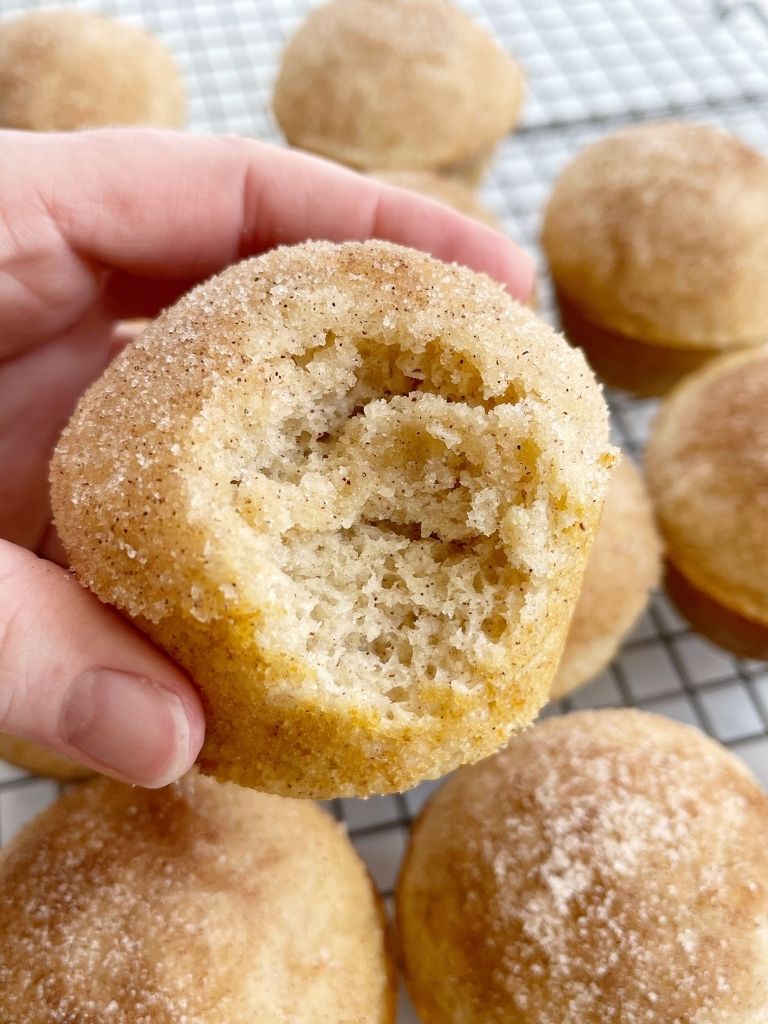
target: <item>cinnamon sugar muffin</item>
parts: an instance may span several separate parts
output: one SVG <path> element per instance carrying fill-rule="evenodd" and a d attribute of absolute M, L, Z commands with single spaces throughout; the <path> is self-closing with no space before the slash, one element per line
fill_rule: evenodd
<path fill-rule="evenodd" d="M 518 122 L 524 94 L 523 77 L 517 65 L 486 32 L 446 0 L 333 0 L 315 9 L 289 41 L 284 52 L 273 101 L 275 115 L 290 144 L 360 169 L 420 169 L 461 178 L 472 185 L 481 177 L 496 145 Z"/>
<path fill-rule="evenodd" d="M 51 481 L 56 525 L 78 577 L 101 598 L 127 613 L 186 668 L 200 687 L 208 713 L 203 770 L 268 792 L 321 797 L 392 792 L 489 754 L 534 717 L 547 697 L 606 490 L 611 461 L 605 402 L 581 355 L 491 279 L 386 242 L 312 243 L 276 250 L 227 270 L 194 290 L 149 326 L 82 398 L 53 458 Z"/>
<path fill-rule="evenodd" d="M 398 924 L 408 985 L 422 1024 L 763 1024 L 768 1016 L 768 799 L 740 761 L 696 730 L 656 716 L 624 709 L 556 716 L 513 740 L 501 754 L 457 773 L 432 798 L 415 827 L 397 892 Z"/>
<path fill-rule="evenodd" d="M 185 92 L 180 73 L 171 55 L 156 38 L 129 24 L 72 9 L 33 12 L 0 24 L 0 127 L 28 130 L 57 131 L 112 125 L 142 125 L 173 128 L 182 127 L 185 117 Z"/>
<path fill-rule="evenodd" d="M 591 680 L 607 666 L 648 602 L 650 592 L 659 582 L 661 563 L 661 548 L 651 506 L 642 477 L 629 458 L 624 457 L 613 473 L 600 522 L 586 567 L 581 591 L 570 626 L 564 651 L 551 691 L 551 700 L 560 699 Z"/>
<path fill-rule="evenodd" d="M 170 787 L 152 792 L 101 778 L 72 790 L 20 832 L 0 856 L 0 1018 L 4 1024 L 183 1024 L 394 1024 L 394 990 L 382 912 L 371 881 L 342 828 L 310 802 L 288 801 L 192 775 Z"/>
<path fill-rule="evenodd" d="M 595 371 L 606 383 L 641 394 L 663 394 L 682 376 L 724 351 L 756 345 L 768 340 L 768 290 L 763 286 L 768 272 L 768 159 L 718 129 L 702 124 L 659 122 L 630 127 L 587 147 L 569 165 L 558 180 L 546 212 L 542 239 L 555 285 L 563 326 L 570 340 L 584 348 Z"/>
<path fill-rule="evenodd" d="M 718 359 L 682 382 L 666 399 L 654 425 L 646 454 L 646 470 L 651 495 L 667 551 L 667 590 L 681 612 L 698 630 L 715 642 L 745 657 L 768 659 L 768 351 L 767 345 Z"/>
<path fill-rule="evenodd" d="M 34 743 L 0 733 L 0 759 L 33 774 L 65 781 L 72 781 L 87 778 L 94 774 L 93 769 L 84 766 Z"/>

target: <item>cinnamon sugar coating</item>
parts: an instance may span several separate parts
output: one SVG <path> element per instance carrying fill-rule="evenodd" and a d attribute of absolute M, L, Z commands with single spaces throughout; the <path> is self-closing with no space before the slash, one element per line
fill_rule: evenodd
<path fill-rule="evenodd" d="M 694 729 L 645 713 L 623 709 L 555 717 L 514 739 L 501 754 L 457 773 L 433 797 L 416 826 L 398 888 L 398 922 L 409 989 L 423 1024 L 762 1024 L 768 1015 L 768 799 L 738 759 Z"/>
<path fill-rule="evenodd" d="M 316 8 L 290 39 L 284 52 L 273 101 L 276 118 L 291 144 L 363 170 L 409 168 L 443 172 L 472 183 L 478 179 L 494 145 L 517 123 L 523 99 L 523 77 L 517 65 L 488 33 L 446 0 L 333 0 Z"/>
<path fill-rule="evenodd" d="M 381 910 L 367 872 L 341 827 L 310 802 L 289 801 L 192 775 L 163 790 L 148 791 L 101 778 L 73 789 L 20 832 L 0 856 L 0 1018 L 4 1024 L 304 1024 L 394 1024 L 394 991 Z"/>
<path fill-rule="evenodd" d="M 714 604 L 764 630 L 763 649 L 768 649 L 768 574 L 765 567 L 768 539 L 768 346 L 720 357 L 686 379 L 667 397 L 655 422 L 646 453 L 647 480 L 671 565 L 692 585 Z M 713 639 L 728 644 L 726 636 L 713 623 Z M 717 613 L 711 606 L 697 626 L 707 631 L 706 617 Z"/>

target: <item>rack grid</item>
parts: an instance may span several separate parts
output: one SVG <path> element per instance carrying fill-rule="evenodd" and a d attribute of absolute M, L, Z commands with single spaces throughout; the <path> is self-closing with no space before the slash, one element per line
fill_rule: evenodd
<path fill-rule="evenodd" d="M 510 234 L 535 255 L 542 207 L 556 175 L 580 147 L 626 123 L 651 118 L 687 118 L 719 124 L 756 147 L 768 150 L 768 4 L 762 0 L 457 0 L 466 11 L 488 27 L 522 63 L 529 85 L 524 121 L 518 131 L 503 142 L 483 194 Z M 545 715 L 585 707 L 636 706 L 694 724 L 732 748 L 768 786 L 768 665 L 735 659 L 690 631 L 662 595 L 657 595 L 609 669 L 583 691 L 545 711 Z M 69 6 L 105 12 L 145 26 L 163 39 L 177 57 L 187 79 L 190 96 L 189 118 L 192 131 L 231 132 L 280 141 L 268 107 L 281 46 L 312 5 L 308 0 L 106 0 L 98 5 L 82 0 L 69 0 Z M 363 801 L 335 800 L 329 808 L 343 821 L 385 895 L 390 897 L 411 821 L 435 784 L 429 783 L 403 795 Z M 57 784 L 30 777 L 0 762 L 0 839 L 4 841 L 57 795 Z M 615 439 L 631 457 L 640 458 L 656 403 L 613 394 L 609 395 Z M 9 16 L 47 5 L 36 1 L 1 0 L 0 11 Z M 548 285 L 542 281 L 543 313 L 553 315 Z M 406 1005 L 401 1012 L 402 1024 L 416 1020 Z"/>

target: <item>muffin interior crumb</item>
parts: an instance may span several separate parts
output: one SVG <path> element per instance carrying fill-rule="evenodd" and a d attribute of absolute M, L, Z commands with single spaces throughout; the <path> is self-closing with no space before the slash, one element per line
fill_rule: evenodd
<path fill-rule="evenodd" d="M 543 501 L 537 499 L 539 449 L 532 435 L 523 389 L 515 384 L 494 398 L 483 398 L 483 383 L 473 363 L 434 339 L 421 347 L 411 339 L 338 336 L 329 330 L 305 350 L 245 369 L 235 389 L 226 384 L 226 402 L 216 391 L 200 413 L 196 445 L 207 449 L 196 461 L 215 475 L 192 474 L 195 493 L 212 486 L 211 502 L 229 491 L 230 506 L 247 530 L 239 533 L 258 559 L 259 586 L 274 595 L 275 618 L 264 613 L 254 625 L 259 645 L 292 649 L 315 668 L 321 686 L 341 692 L 362 687 L 403 712 L 428 710 L 428 687 L 470 689 L 483 680 L 477 664 L 503 657 L 502 638 L 518 621 L 532 574 L 522 551 L 510 551 L 510 540 L 533 525 Z M 227 415 L 228 433 L 211 428 L 211 418 Z M 228 437 L 213 448 L 206 437 Z"/>

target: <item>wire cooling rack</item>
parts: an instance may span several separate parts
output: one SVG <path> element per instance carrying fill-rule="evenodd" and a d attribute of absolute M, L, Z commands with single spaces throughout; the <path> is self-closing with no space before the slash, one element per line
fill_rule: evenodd
<path fill-rule="evenodd" d="M 755 146 L 768 150 L 768 2 L 759 0 L 457 0 L 465 10 L 491 29 L 523 65 L 530 88 L 523 126 L 503 144 L 485 189 L 485 197 L 513 237 L 535 254 L 541 211 L 557 171 L 585 144 L 629 121 L 670 116 L 717 122 Z M 630 705 L 645 708 L 698 726 L 740 755 L 768 786 L 768 665 L 734 659 L 689 630 L 663 597 L 658 594 L 610 668 L 587 688 L 544 713 L 576 708 Z M 269 113 L 271 86 L 282 44 L 310 7 L 310 0 L 107 0 L 99 5 L 71 0 L 70 6 L 101 11 L 147 27 L 165 40 L 185 72 L 190 94 L 190 123 L 193 130 L 240 133 L 277 141 L 278 134 Z M 411 821 L 435 784 L 427 784 L 404 795 L 363 801 L 345 800 L 332 802 L 331 811 L 345 823 L 386 897 L 390 896 Z M 0 837 L 4 841 L 58 794 L 55 783 L 30 778 L 0 761 Z M 631 456 L 640 457 L 656 403 L 611 395 L 615 439 Z M 43 3 L 0 0 L 3 16 L 41 7 Z M 548 289 L 543 285 L 544 310 L 551 313 Z M 414 1020 L 404 1006 L 401 1022 Z"/>

